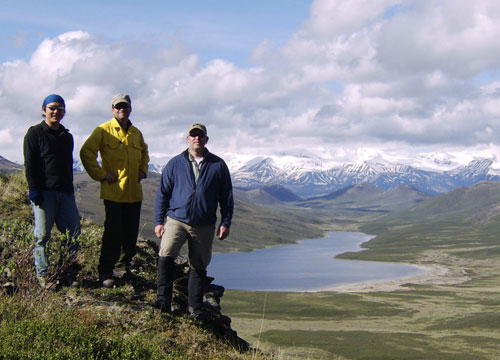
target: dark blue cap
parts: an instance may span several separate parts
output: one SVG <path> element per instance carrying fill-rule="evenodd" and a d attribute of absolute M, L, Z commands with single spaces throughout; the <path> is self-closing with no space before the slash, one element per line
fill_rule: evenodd
<path fill-rule="evenodd" d="M 45 98 L 42 105 L 42 109 L 45 109 L 46 105 L 50 104 L 51 103 L 56 102 L 62 104 L 65 108 L 65 102 L 63 98 L 59 95 L 55 94 L 51 94 Z"/>

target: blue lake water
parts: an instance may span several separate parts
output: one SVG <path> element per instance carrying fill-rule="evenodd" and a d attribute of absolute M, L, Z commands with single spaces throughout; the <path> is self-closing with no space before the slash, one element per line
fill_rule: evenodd
<path fill-rule="evenodd" d="M 420 267 L 410 265 L 390 263 L 334 259 L 336 255 L 346 252 L 363 250 L 359 245 L 369 240 L 374 236 L 361 233 L 351 232 L 330 232 L 325 238 L 303 240 L 296 244 L 285 245 L 245 252 L 241 252 L 214 254 L 208 269 L 209 276 L 215 277 L 214 283 L 222 285 L 227 289 L 262 291 L 313 291 L 330 288 L 334 286 L 377 280 L 386 280 L 414 276 L 424 272 Z"/>

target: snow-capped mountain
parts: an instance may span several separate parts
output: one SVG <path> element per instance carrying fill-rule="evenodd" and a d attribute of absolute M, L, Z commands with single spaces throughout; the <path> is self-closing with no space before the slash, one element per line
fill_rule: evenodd
<path fill-rule="evenodd" d="M 461 186 L 469 186 L 483 180 L 500 181 L 500 177 L 497 172 L 492 169 L 495 159 L 489 158 L 476 159 L 466 165 L 456 167 L 448 171 L 450 162 L 445 162 L 443 171 L 427 170 L 404 164 L 393 164 L 379 157 L 373 159 L 355 163 L 335 164 L 321 163 L 314 159 L 309 159 L 308 164 L 304 165 L 305 158 L 288 159 L 284 162 L 282 157 L 271 157 L 256 157 L 237 169 L 231 169 L 235 186 L 250 188 L 274 184 L 283 185 L 302 195 L 320 192 L 324 193 L 337 190 L 358 183 L 367 183 L 383 189 L 390 189 L 404 185 L 411 185 L 420 190 L 432 194 L 437 194 L 447 192 Z"/>
<path fill-rule="evenodd" d="M 73 163 L 73 171 L 85 171 L 85 170 L 82 163 L 78 160 L 75 160 L 74 158 Z"/>
<path fill-rule="evenodd" d="M 421 191 L 431 194 L 438 194 L 447 192 L 462 186 L 470 186 L 482 181 L 500 181 L 500 165 L 494 156 L 488 157 L 479 157 L 467 162 L 461 159 L 461 163 L 446 154 L 429 153 L 411 161 L 417 165 L 390 162 L 380 155 L 361 161 L 341 161 L 305 152 L 291 154 L 287 153 L 270 156 L 259 156 L 232 154 L 222 154 L 230 169 L 234 186 L 244 188 L 256 188 L 271 185 L 281 185 L 301 196 L 316 196 L 332 192 L 354 184 L 365 183 L 384 189 L 390 189 L 405 185 L 410 185 Z M 159 173 L 170 157 L 152 158 L 149 167 L 149 171 Z M 22 169 L 22 165 L 15 164 L 0 156 L 0 170 L 6 171 L 10 169 L 15 170 Z M 85 171 L 80 161 L 75 160 L 73 166 L 75 171 Z"/>
<path fill-rule="evenodd" d="M 148 167 L 150 172 L 162 174 L 161 173 L 164 165 L 160 165 L 150 162 Z"/>
<path fill-rule="evenodd" d="M 148 166 L 150 172 L 159 173 L 161 173 L 163 166 L 164 165 L 161 165 L 151 162 Z M 73 171 L 85 171 L 85 170 L 82 163 L 80 161 L 76 160 L 74 160 L 73 163 Z"/>
<path fill-rule="evenodd" d="M 258 188 L 269 185 L 282 185 L 299 195 L 306 196 L 315 196 L 338 190 L 357 183 L 367 183 L 382 189 L 390 189 L 404 185 L 410 185 L 429 194 L 438 194 L 447 192 L 462 186 L 470 186 L 480 181 L 500 181 L 500 165 L 494 156 L 471 158 L 457 158 L 447 154 L 433 153 L 426 153 L 407 161 L 406 163 L 388 161 L 385 157 L 376 154 L 370 158 L 356 159 L 338 159 L 306 152 L 297 152 L 266 156 L 254 156 L 246 154 L 220 154 L 225 160 L 231 172 L 234 186 L 244 188 Z M 161 172 L 165 159 L 152 159 L 150 166 L 150 171 Z"/>

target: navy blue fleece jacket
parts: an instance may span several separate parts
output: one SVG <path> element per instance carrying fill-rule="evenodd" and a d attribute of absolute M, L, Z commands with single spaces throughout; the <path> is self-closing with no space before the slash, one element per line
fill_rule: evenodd
<path fill-rule="evenodd" d="M 220 206 L 221 220 L 221 225 L 230 227 L 234 205 L 230 174 L 227 166 L 221 158 L 207 151 L 201 166 L 198 182 L 196 184 L 191 162 L 188 156 L 188 149 L 169 161 L 163 170 L 160 184 L 157 192 L 155 204 L 155 226 L 164 224 L 166 216 L 191 225 L 211 225 L 216 223 L 217 219 L 216 211 L 218 205 Z"/>

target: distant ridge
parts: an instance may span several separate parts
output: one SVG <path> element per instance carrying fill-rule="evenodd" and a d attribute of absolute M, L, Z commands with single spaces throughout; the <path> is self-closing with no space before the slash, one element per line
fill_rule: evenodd
<path fill-rule="evenodd" d="M 328 200 L 332 200 L 337 199 L 343 197 L 350 197 L 353 202 L 352 196 L 364 198 L 364 199 L 371 198 L 384 192 L 384 190 L 366 183 L 356 183 L 358 184 L 351 185 L 339 190 L 333 192 L 329 194 L 318 197 L 311 198 L 308 200 L 319 199 Z"/>
<path fill-rule="evenodd" d="M 22 170 L 24 168 L 23 166 L 10 161 L 1 156 L 0 157 L 0 172 L 3 173 L 7 173 L 11 172 L 18 171 Z"/>
<path fill-rule="evenodd" d="M 427 200 L 407 210 L 385 216 L 384 221 L 394 221 L 412 223 L 428 223 L 438 221 L 454 221 L 479 223 L 483 224 L 490 223 L 498 223 L 500 220 L 500 183 L 494 182 L 481 182 L 470 187 L 462 187 L 442 195 Z"/>
<path fill-rule="evenodd" d="M 244 200 L 250 203 L 264 205 L 278 205 L 283 202 L 271 194 L 265 191 L 261 188 L 255 189 L 250 189 L 233 188 L 234 196 Z"/>
<path fill-rule="evenodd" d="M 291 191 L 284 187 L 280 185 L 274 185 L 276 184 L 272 185 L 267 185 L 262 188 L 263 191 L 271 195 L 277 199 L 284 202 L 299 201 L 301 200 L 301 197 L 300 197 Z"/>
<path fill-rule="evenodd" d="M 390 199 L 400 199 L 406 196 L 407 200 L 412 199 L 417 203 L 419 203 L 432 197 L 428 194 L 422 191 L 411 185 L 403 185 L 389 190 L 384 193 L 384 196 L 387 202 Z"/>
<path fill-rule="evenodd" d="M 407 185 L 388 190 L 381 189 L 366 183 L 359 183 L 325 195 L 295 202 L 293 203 L 299 206 L 318 209 L 328 209 L 329 211 L 342 210 L 356 211 L 378 213 L 385 213 L 407 209 L 414 206 L 419 203 L 431 198 L 432 196 L 411 186 Z"/>
<path fill-rule="evenodd" d="M 300 201 L 303 199 L 291 191 L 280 185 L 268 185 L 266 186 L 253 189 L 247 189 L 235 187 L 233 190 L 235 195 L 243 199 L 252 203 L 264 205 L 278 205 L 289 202 Z"/>
<path fill-rule="evenodd" d="M 16 171 L 19 171 L 24 169 L 24 165 L 21 165 L 13 162 L 5 158 L 0 155 L 0 173 L 8 173 Z M 73 163 L 73 171 L 84 171 L 83 167 L 79 161 L 74 160 Z"/>

